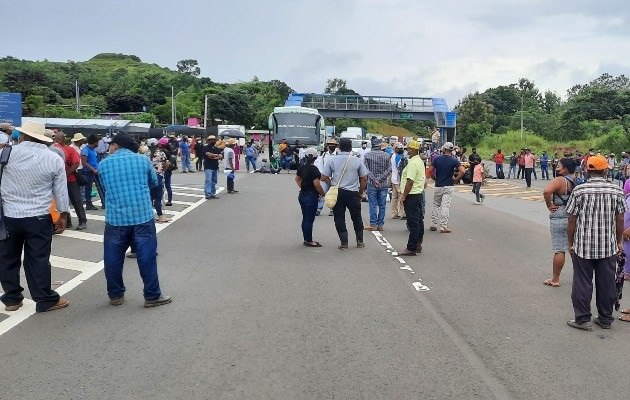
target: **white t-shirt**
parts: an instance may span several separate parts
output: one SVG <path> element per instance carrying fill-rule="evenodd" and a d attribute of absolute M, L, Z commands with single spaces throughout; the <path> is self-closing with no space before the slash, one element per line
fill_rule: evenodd
<path fill-rule="evenodd" d="M 224 162 L 224 169 L 227 170 L 231 170 L 230 164 L 229 160 L 231 159 L 231 165 L 235 167 L 235 161 L 234 163 L 235 158 L 235 154 L 233 149 L 229 147 L 227 147 L 223 150 Z"/>

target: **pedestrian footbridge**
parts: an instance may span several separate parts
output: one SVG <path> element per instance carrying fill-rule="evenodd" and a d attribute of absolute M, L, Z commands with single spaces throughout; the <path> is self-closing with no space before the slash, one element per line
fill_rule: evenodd
<path fill-rule="evenodd" d="M 376 96 L 293 93 L 286 99 L 285 106 L 299 106 L 317 109 L 322 116 L 326 118 L 380 119 L 424 120 L 435 121 L 438 127 L 455 129 L 457 112 L 449 111 L 445 98 Z"/>

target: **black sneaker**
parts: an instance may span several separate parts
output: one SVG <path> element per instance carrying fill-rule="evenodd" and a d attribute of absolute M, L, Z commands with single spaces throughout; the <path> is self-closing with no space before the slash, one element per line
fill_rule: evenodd
<path fill-rule="evenodd" d="M 166 201 L 165 206 L 172 206 L 172 203 L 171 202 L 167 202 Z"/>
<path fill-rule="evenodd" d="M 567 325 L 573 328 L 574 328 L 587 331 L 591 331 L 593 330 L 592 326 L 590 322 L 578 323 L 574 320 L 567 320 Z"/>
<path fill-rule="evenodd" d="M 159 306 L 170 303 L 172 300 L 170 296 L 161 296 L 156 299 L 150 300 L 145 300 L 144 307 L 147 308 Z"/>
<path fill-rule="evenodd" d="M 86 224 L 84 223 L 80 223 L 82 224 L 79 224 L 76 228 L 77 231 L 86 230 L 87 228 Z"/>
<path fill-rule="evenodd" d="M 98 208 L 93 205 L 89 204 L 91 205 L 86 205 L 85 210 L 98 210 Z"/>
<path fill-rule="evenodd" d="M 120 296 L 122 297 L 112 298 L 110 299 L 109 304 L 115 306 L 119 306 L 123 304 L 124 300 L 124 296 Z"/>

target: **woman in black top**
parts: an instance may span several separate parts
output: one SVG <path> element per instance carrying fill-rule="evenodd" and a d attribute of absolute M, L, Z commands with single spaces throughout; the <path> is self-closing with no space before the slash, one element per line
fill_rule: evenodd
<path fill-rule="evenodd" d="M 301 208 L 303 217 L 301 226 L 304 240 L 304 246 L 311 247 L 322 247 L 319 242 L 313 241 L 312 234 L 313 226 L 316 214 L 319 197 L 325 195 L 320 183 L 320 172 L 314 163 L 318 156 L 318 151 L 314 148 L 308 148 L 305 152 L 305 163 L 299 167 L 295 179 L 296 183 L 301 188 L 298 198 Z"/>

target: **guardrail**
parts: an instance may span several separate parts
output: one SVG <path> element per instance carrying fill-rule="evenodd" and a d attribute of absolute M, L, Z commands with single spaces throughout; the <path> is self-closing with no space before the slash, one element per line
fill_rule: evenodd
<path fill-rule="evenodd" d="M 422 106 L 411 104 L 404 104 L 402 105 L 396 104 L 361 102 L 337 102 L 325 100 L 325 101 L 304 100 L 301 106 L 317 109 L 340 110 L 380 111 L 395 112 L 424 112 L 433 113 L 434 109 L 433 106 Z"/>

